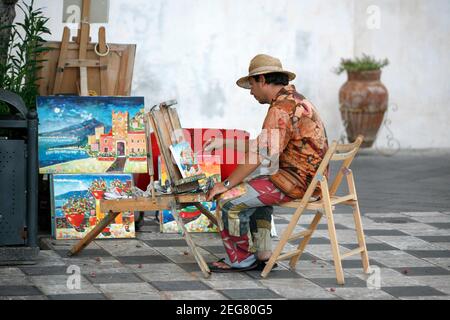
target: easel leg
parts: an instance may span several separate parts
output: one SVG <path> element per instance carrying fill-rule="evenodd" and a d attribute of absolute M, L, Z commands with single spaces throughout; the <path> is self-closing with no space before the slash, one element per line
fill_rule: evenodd
<path fill-rule="evenodd" d="M 98 236 L 120 213 L 121 212 L 110 212 L 83 238 L 84 239 L 79 240 L 70 250 L 67 254 L 68 256 L 72 256 L 77 254 L 82 250 Z"/>
<path fill-rule="evenodd" d="M 69 42 L 70 34 L 70 30 L 68 27 L 64 27 L 63 34 L 59 56 L 58 61 L 55 80 L 53 86 L 53 93 L 54 95 L 60 92 L 63 78 L 64 71 L 64 67 L 67 56 L 67 51 Z"/>
<path fill-rule="evenodd" d="M 207 209 L 200 203 L 194 203 L 195 207 L 200 211 L 213 223 L 217 226 L 218 226 L 218 223 L 216 217 L 215 217 L 210 213 L 208 209 Z"/>
<path fill-rule="evenodd" d="M 198 252 L 196 244 L 195 244 L 190 235 L 187 231 L 183 222 L 177 211 L 176 204 L 172 202 L 171 205 L 172 214 L 177 222 L 178 226 L 182 229 L 183 235 L 195 258 L 197 263 L 199 266 L 205 277 L 206 278 L 210 277 L 210 272 L 209 268 L 201 254 Z"/>

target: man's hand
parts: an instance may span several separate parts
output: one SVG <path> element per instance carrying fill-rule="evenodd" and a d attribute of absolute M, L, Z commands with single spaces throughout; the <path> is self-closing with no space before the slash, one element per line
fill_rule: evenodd
<path fill-rule="evenodd" d="M 216 195 L 219 195 L 227 191 L 228 189 L 222 184 L 224 183 L 218 183 L 214 185 L 214 187 L 210 190 L 209 190 L 206 196 L 206 201 L 212 201 Z"/>
<path fill-rule="evenodd" d="M 203 152 L 210 152 L 214 150 L 219 150 L 223 149 L 224 143 L 224 139 L 215 137 L 217 138 L 214 138 L 210 139 L 204 144 L 203 148 Z"/>

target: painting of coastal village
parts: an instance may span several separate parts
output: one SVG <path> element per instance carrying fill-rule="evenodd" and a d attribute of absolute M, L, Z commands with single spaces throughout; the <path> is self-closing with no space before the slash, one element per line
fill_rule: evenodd
<path fill-rule="evenodd" d="M 125 195 L 131 193 L 132 179 L 132 174 L 103 174 L 99 175 L 55 174 L 52 178 L 52 184 L 51 188 L 52 198 L 52 234 L 55 239 L 81 239 L 99 223 L 104 217 L 105 213 L 100 211 L 99 201 L 111 194 L 116 194 Z M 134 212 L 123 212 L 116 217 L 113 222 L 104 229 L 96 238 L 135 238 Z"/>
<path fill-rule="evenodd" d="M 144 97 L 108 97 L 50 96 L 37 98 L 37 103 L 39 122 L 39 133 L 38 137 L 39 149 L 39 173 L 43 174 L 76 173 L 147 173 L 147 149 L 144 120 Z"/>

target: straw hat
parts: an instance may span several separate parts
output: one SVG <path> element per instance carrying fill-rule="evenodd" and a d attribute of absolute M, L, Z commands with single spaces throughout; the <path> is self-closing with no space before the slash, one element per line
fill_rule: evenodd
<path fill-rule="evenodd" d="M 264 54 L 259 54 L 252 59 L 249 66 L 249 72 L 248 76 L 245 76 L 237 80 L 236 84 L 241 87 L 246 89 L 250 89 L 249 78 L 252 76 L 266 74 L 276 72 L 287 74 L 289 81 L 293 80 L 297 76 L 293 73 L 285 70 L 283 70 L 280 60 L 274 57 Z"/>

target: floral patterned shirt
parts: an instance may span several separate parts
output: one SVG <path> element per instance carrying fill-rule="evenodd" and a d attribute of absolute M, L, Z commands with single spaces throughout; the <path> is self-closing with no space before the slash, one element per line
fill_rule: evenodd
<path fill-rule="evenodd" d="M 290 168 L 295 170 L 305 183 L 303 187 L 305 191 L 307 187 L 312 180 L 324 156 L 328 149 L 328 143 L 325 129 L 315 107 L 303 96 L 296 91 L 294 85 L 287 85 L 281 89 L 271 103 L 264 121 L 261 134 L 258 137 L 256 141 L 259 147 L 257 152 L 261 154 L 261 146 L 266 146 L 266 152 L 270 155 L 279 154 L 279 168 Z M 328 167 L 325 174 L 328 175 Z"/>

